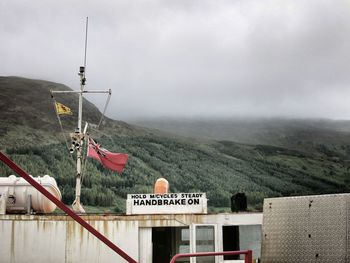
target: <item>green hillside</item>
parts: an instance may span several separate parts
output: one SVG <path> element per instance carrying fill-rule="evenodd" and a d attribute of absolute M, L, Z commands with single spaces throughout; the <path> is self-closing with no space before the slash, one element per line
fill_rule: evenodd
<path fill-rule="evenodd" d="M 350 187 L 350 142 L 349 135 L 343 131 L 325 132 L 321 130 L 310 137 L 308 133 L 289 133 L 289 138 L 296 138 L 282 146 L 257 144 L 244 144 L 231 141 L 202 141 L 165 135 L 157 131 L 138 128 L 125 123 L 107 119 L 101 130 L 91 130 L 91 134 L 104 147 L 114 152 L 127 152 L 130 157 L 123 175 L 116 175 L 91 159 L 87 161 L 83 179 L 82 200 L 84 205 L 99 207 L 101 211 L 108 210 L 122 213 L 125 209 L 125 198 L 128 193 L 148 193 L 152 191 L 155 180 L 160 177 L 164 177 L 169 181 L 171 192 L 186 192 L 199 191 L 208 193 L 210 211 L 227 211 L 230 205 L 229 201 L 232 194 L 243 191 L 248 195 L 249 210 L 260 210 L 264 197 L 346 192 Z M 75 175 L 74 168 L 74 157 L 69 154 L 61 135 L 52 106 L 48 90 L 53 87 L 61 88 L 60 84 L 35 80 L 2 77 L 0 81 L 0 109 L 5 112 L 0 117 L 2 125 L 0 136 L 1 149 L 31 174 L 37 176 L 47 174 L 55 177 L 62 192 L 64 203 L 71 204 L 74 198 Z M 85 103 L 87 112 L 92 112 L 91 122 L 96 123 L 100 115 L 99 111 L 90 103 Z M 0 163 L 0 176 L 7 176 L 11 174 L 10 170 Z M 74 125 L 74 115 L 72 120 L 63 120 L 67 129 Z M 31 95 L 31 101 L 27 104 L 20 99 Z M 37 109 L 39 104 L 43 107 L 45 101 L 45 108 Z M 34 114 L 43 114 L 35 119 Z M 70 106 L 70 101 L 62 101 Z"/>

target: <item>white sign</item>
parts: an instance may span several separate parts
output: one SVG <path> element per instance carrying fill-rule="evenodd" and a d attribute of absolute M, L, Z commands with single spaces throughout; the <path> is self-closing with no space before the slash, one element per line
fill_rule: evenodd
<path fill-rule="evenodd" d="M 128 194 L 127 199 L 127 214 L 131 215 L 132 214 L 203 214 L 207 214 L 207 199 L 205 193 L 171 193 L 167 194 Z"/>

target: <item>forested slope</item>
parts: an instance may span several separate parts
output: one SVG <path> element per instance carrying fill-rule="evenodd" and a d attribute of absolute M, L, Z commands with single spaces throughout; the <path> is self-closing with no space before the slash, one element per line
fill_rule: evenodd
<path fill-rule="evenodd" d="M 349 177 L 348 168 L 343 160 L 334 161 L 333 157 L 306 156 L 298 152 L 275 147 L 242 145 L 231 142 L 218 142 L 210 144 L 192 143 L 180 140 L 154 136 L 119 137 L 115 135 L 101 137 L 99 143 L 111 150 L 117 152 L 127 152 L 130 156 L 125 170 L 122 175 L 118 175 L 106 169 L 94 161 L 88 158 L 83 180 L 82 203 L 93 206 L 118 206 L 117 211 L 123 211 L 124 204 L 123 200 L 128 193 L 147 193 L 152 192 L 155 180 L 160 177 L 164 177 L 169 181 L 171 192 L 207 192 L 210 206 L 215 207 L 229 207 L 229 200 L 232 194 L 239 192 L 246 192 L 251 209 L 260 209 L 264 197 L 330 193 L 349 191 Z M 55 144 L 48 146 L 35 146 L 8 148 L 6 152 L 29 172 L 34 175 L 50 174 L 55 177 L 63 193 L 63 199 L 68 205 L 74 199 L 75 173 L 74 161 L 70 157 L 64 144 Z M 0 173 L 5 176 L 11 173 L 0 165 Z"/>

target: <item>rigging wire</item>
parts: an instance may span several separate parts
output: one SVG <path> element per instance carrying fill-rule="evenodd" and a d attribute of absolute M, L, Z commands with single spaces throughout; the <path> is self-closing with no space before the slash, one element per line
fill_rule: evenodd
<path fill-rule="evenodd" d="M 92 127 L 91 126 L 91 130 L 95 131 L 95 132 L 103 135 L 109 138 L 111 138 L 111 135 L 104 132 L 96 128 Z"/>
<path fill-rule="evenodd" d="M 68 152 L 69 150 L 69 145 L 64 131 L 61 120 L 57 111 L 56 107 L 57 103 L 52 93 L 51 92 L 51 97 L 53 101 L 53 105 L 55 109 L 56 116 L 58 120 L 61 130 L 62 133 L 65 140 L 65 142 Z"/>
<path fill-rule="evenodd" d="M 83 185 L 83 182 L 86 174 L 87 158 L 88 137 L 90 136 L 86 135 L 84 137 L 84 142 L 82 146 L 85 150 L 85 154 L 81 155 L 83 156 L 82 162 L 81 179 L 81 185 Z M 61 132 L 64 138 L 67 150 L 69 151 L 69 146 L 67 138 L 63 128 L 62 122 L 60 117 L 56 109 L 56 103 L 57 103 L 52 93 L 51 92 L 51 96 L 55 110 L 56 116 L 58 120 L 60 126 Z M 103 119 L 111 97 L 111 90 L 109 90 L 109 92 L 104 109 L 100 119 L 99 123 L 96 128 L 92 127 L 90 128 L 93 130 L 99 133 L 101 133 L 110 137 L 110 135 L 103 133 L 100 129 L 101 124 Z M 72 155 L 70 153 L 70 159 L 73 163 L 75 162 Z M 83 147 L 84 145 L 85 143 L 85 147 Z"/>
<path fill-rule="evenodd" d="M 89 136 L 87 135 L 85 136 L 84 136 L 86 148 L 86 155 L 84 155 L 84 157 L 82 161 L 82 164 L 83 168 L 81 172 L 81 185 L 83 185 L 83 180 L 85 176 L 86 167 L 87 159 L 87 150 L 89 146 L 89 142 L 88 138 Z M 90 128 L 98 132 L 102 132 L 99 129 L 102 122 L 104 116 L 109 103 L 111 95 L 111 89 L 109 89 L 109 94 L 107 98 L 105 106 L 98 125 L 97 124 L 97 128 L 95 129 L 92 127 Z"/>
<path fill-rule="evenodd" d="M 107 108 L 111 97 L 111 89 L 109 89 L 109 92 L 106 102 L 103 112 L 101 116 L 101 118 L 97 126 L 97 129 L 98 131 L 101 124 Z"/>
<path fill-rule="evenodd" d="M 67 150 L 69 151 L 69 146 L 68 141 L 65 134 L 62 123 L 56 108 L 57 103 L 51 91 L 51 97 L 53 101 L 53 105 L 55 110 L 56 116 L 58 120 L 60 126 L 61 132 L 64 138 Z M 69 158 L 73 163 L 75 162 L 71 154 L 69 154 L 70 158 Z"/>

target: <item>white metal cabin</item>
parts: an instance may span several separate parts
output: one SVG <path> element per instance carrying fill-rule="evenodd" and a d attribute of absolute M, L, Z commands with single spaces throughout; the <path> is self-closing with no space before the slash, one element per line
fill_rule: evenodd
<path fill-rule="evenodd" d="M 90 215 L 82 216 L 90 224 L 140 263 L 165 263 L 170 261 L 171 257 L 177 253 L 208 251 L 219 251 L 253 249 L 253 258 L 260 258 L 262 213 L 221 213 L 219 214 L 210 214 L 126 215 Z M 26 262 L 64 263 L 77 262 L 126 262 L 109 248 L 68 216 L 58 215 L 9 215 L 0 215 L 0 262 L 11 262 L 15 263 Z M 194 258 L 178 262 L 244 262 L 226 260 L 222 257 L 214 258 Z"/>

